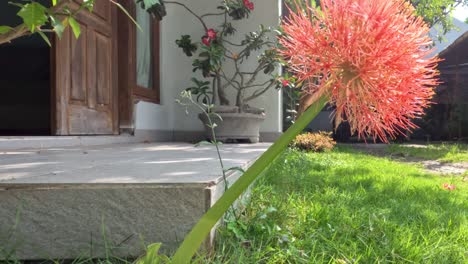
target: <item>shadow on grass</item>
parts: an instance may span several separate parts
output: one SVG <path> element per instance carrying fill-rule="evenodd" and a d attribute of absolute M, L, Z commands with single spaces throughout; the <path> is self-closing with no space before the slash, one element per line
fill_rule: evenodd
<path fill-rule="evenodd" d="M 425 160 L 437 160 L 443 162 L 468 162 L 468 145 L 464 144 L 444 144 L 440 144 L 418 145 L 396 144 L 389 145 L 386 149 L 386 154 L 392 157 L 399 158 L 415 158 Z"/>

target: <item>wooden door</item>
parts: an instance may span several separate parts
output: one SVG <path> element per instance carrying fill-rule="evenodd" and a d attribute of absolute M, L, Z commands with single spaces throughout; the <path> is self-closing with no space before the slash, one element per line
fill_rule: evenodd
<path fill-rule="evenodd" d="M 54 55 L 55 65 L 55 87 L 53 96 L 55 101 L 55 109 L 53 109 L 53 132 L 57 135 L 79 135 L 118 134 L 117 84 L 116 79 L 117 75 L 116 22 L 116 7 L 106 0 L 96 0 L 93 13 L 85 11 L 79 13 L 76 18 L 81 26 L 81 34 L 79 38 L 75 38 L 70 28 L 65 31 L 61 39 L 56 38 Z M 78 4 L 73 6 L 77 8 Z"/>

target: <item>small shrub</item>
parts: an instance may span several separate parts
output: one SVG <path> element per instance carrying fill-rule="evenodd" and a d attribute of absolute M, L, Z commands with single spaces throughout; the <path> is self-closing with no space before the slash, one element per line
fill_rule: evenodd
<path fill-rule="evenodd" d="M 320 131 L 315 133 L 307 133 L 301 134 L 296 137 L 291 144 L 291 147 L 297 149 L 306 151 L 321 152 L 330 151 L 335 147 L 336 143 L 331 136 L 331 132 L 326 132 Z"/>

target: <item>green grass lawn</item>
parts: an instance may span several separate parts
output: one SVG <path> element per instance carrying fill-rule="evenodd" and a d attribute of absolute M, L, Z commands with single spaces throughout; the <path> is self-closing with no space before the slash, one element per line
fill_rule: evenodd
<path fill-rule="evenodd" d="M 341 147 L 329 153 L 309 154 L 288 150 L 273 164 L 252 190 L 250 200 L 246 203 L 239 220 L 230 222 L 221 230 L 215 254 L 200 262 L 223 263 L 428 263 L 468 263 L 468 183 L 462 181 L 462 176 L 446 177 L 425 173 L 419 167 L 369 155 Z M 442 188 L 443 183 L 456 184 L 456 190 L 449 191 Z"/>
<path fill-rule="evenodd" d="M 391 144 L 387 149 L 388 154 L 401 154 L 408 157 L 414 157 L 431 160 L 438 160 L 444 162 L 468 162 L 468 145 L 454 144 L 436 144 L 428 145 L 424 147 L 419 147 L 397 144 Z"/>

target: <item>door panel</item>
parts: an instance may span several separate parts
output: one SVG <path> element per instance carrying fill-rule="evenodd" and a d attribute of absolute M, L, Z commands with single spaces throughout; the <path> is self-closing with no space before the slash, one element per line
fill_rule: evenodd
<path fill-rule="evenodd" d="M 98 16 L 104 20 L 108 20 L 109 19 L 111 14 L 110 9 L 110 1 L 106 0 L 107 1 L 96 1 L 95 3 L 93 12 Z"/>
<path fill-rule="evenodd" d="M 71 45 L 71 63 L 72 61 L 71 70 L 71 79 L 70 96 L 70 100 L 82 102 L 84 104 L 86 101 L 86 77 L 85 73 L 86 61 L 86 41 L 87 35 L 85 34 L 81 35 L 79 39 L 74 39 L 73 34 L 68 34 L 69 41 Z M 86 25 L 81 25 L 84 32 L 86 31 Z"/>
<path fill-rule="evenodd" d="M 64 33 L 62 39 L 55 39 L 55 54 L 56 68 L 55 77 L 56 84 L 55 91 L 56 111 L 55 134 L 61 135 L 117 134 L 117 116 L 116 71 L 116 52 L 115 9 L 114 5 L 110 5 L 108 1 L 98 0 L 93 13 L 81 12 L 75 17 L 81 26 L 81 35 L 77 40 L 69 27 Z M 77 8 L 78 4 L 73 6 Z"/>
<path fill-rule="evenodd" d="M 95 36 L 96 42 L 96 49 L 97 53 L 96 60 L 97 58 L 96 65 L 97 69 L 96 73 L 98 72 L 100 73 L 97 83 L 96 89 L 97 93 L 96 100 L 98 104 L 103 105 L 109 105 L 110 101 L 110 89 L 104 89 L 105 87 L 109 87 L 111 78 L 110 73 L 111 75 L 110 68 L 106 66 L 111 63 L 110 61 L 111 55 L 110 51 L 112 50 L 107 47 L 111 46 L 109 39 L 104 36 L 97 33 Z"/>

